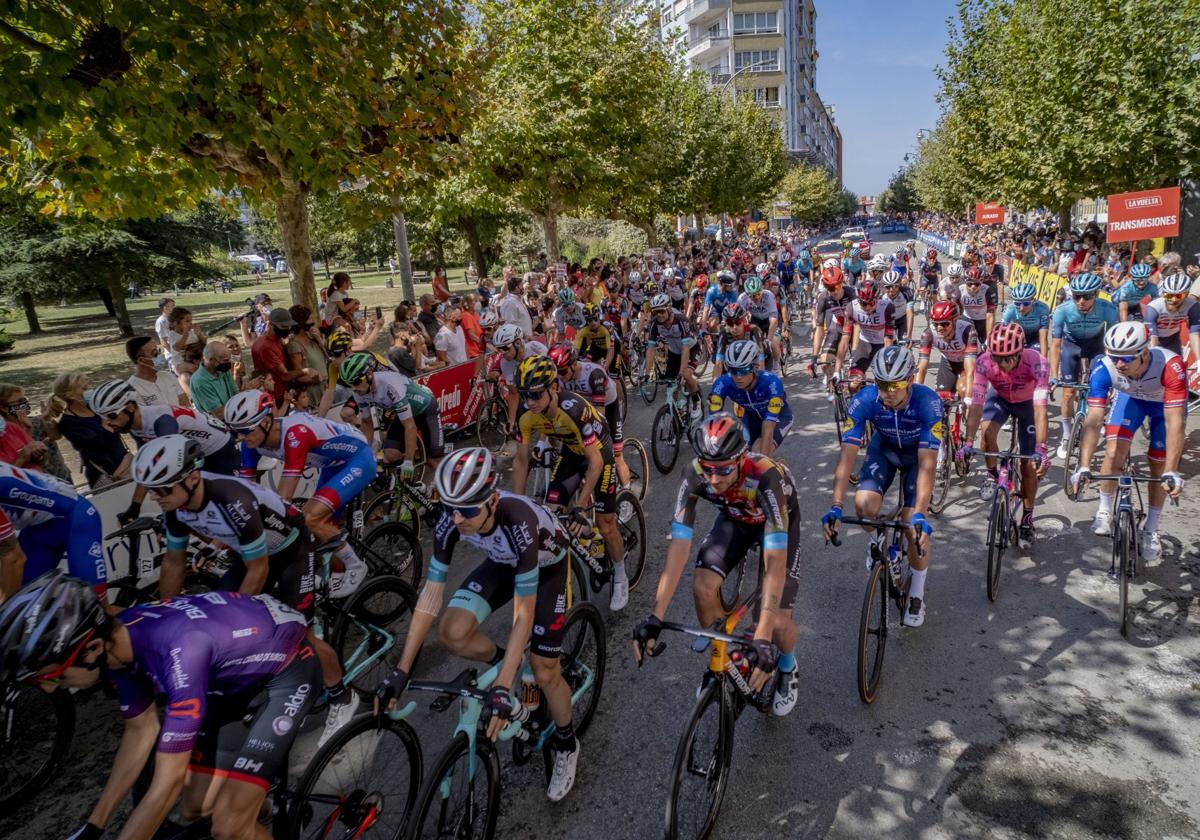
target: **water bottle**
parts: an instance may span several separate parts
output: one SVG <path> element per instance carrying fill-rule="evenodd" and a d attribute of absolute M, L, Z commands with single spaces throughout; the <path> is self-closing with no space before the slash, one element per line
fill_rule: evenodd
<path fill-rule="evenodd" d="M 901 549 L 900 545 L 894 543 L 889 546 L 888 553 L 888 560 L 889 572 L 894 580 L 898 580 L 901 572 L 900 553 Z"/>
<path fill-rule="evenodd" d="M 522 689 L 521 700 L 521 704 L 529 712 L 535 711 L 540 707 L 541 695 L 540 689 L 531 670 L 527 664 L 521 674 L 521 685 Z"/>

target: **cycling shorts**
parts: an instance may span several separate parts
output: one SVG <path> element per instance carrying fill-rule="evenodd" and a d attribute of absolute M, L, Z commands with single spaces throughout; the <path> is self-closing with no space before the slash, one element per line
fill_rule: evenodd
<path fill-rule="evenodd" d="M 965 362 L 955 362 L 942 358 L 938 371 L 936 383 L 936 390 L 943 392 L 952 392 L 956 390 L 958 381 L 965 369 Z"/>
<path fill-rule="evenodd" d="M 898 470 L 901 474 L 902 488 L 902 506 L 908 508 L 915 507 L 919 449 L 915 446 L 901 449 L 886 443 L 882 435 L 877 434 L 872 437 L 867 449 L 864 462 L 859 474 L 858 491 L 874 492 L 882 496 L 886 494 L 894 479 Z"/>
<path fill-rule="evenodd" d="M 555 506 L 567 506 L 580 488 L 587 473 L 587 460 L 585 455 L 575 453 L 564 447 L 552 468 L 547 490 L 546 503 Z M 614 452 L 611 444 L 605 443 L 600 447 L 604 465 L 592 495 L 596 513 L 616 513 L 616 495 L 619 488 L 619 483 L 615 468 Z"/>
<path fill-rule="evenodd" d="M 275 596 L 279 601 L 301 613 L 305 618 L 311 620 L 315 612 L 315 557 L 311 541 L 298 533 L 291 543 L 276 553 L 268 556 L 268 576 L 262 592 Z M 245 579 L 247 568 L 239 558 L 232 563 L 218 586 L 220 591 L 237 592 Z"/>
<path fill-rule="evenodd" d="M 706 569 L 715 573 L 724 579 L 744 560 L 749 551 L 762 545 L 764 525 L 751 525 L 732 519 L 723 510 L 718 513 L 711 530 L 702 543 L 697 553 L 694 565 L 698 569 Z M 800 514 L 798 508 L 788 510 L 787 564 L 785 580 L 780 605 L 783 610 L 790 612 L 795 602 L 798 591 L 800 563 Z"/>
<path fill-rule="evenodd" d="M 1090 360 L 1104 354 L 1103 339 L 1103 333 L 1079 343 L 1068 336 L 1064 336 L 1061 341 L 1061 349 L 1059 363 L 1059 378 L 1065 383 L 1074 383 L 1078 381 L 1082 367 L 1082 362 L 1085 358 Z"/>
<path fill-rule="evenodd" d="M 57 568 L 65 553 L 70 574 L 94 585 L 96 593 L 102 596 L 106 591 L 107 570 L 103 552 L 103 531 L 101 517 L 92 504 L 85 498 L 77 498 L 72 504 L 70 512 L 37 525 L 24 528 L 18 533 L 18 542 L 25 556 L 22 584 L 27 583 Z"/>
<path fill-rule="evenodd" d="M 664 377 L 668 379 L 674 379 L 680 375 L 682 368 L 682 354 L 667 351 L 664 373 Z M 688 366 L 690 370 L 695 366 L 693 358 L 690 354 Z"/>
<path fill-rule="evenodd" d="M 972 325 L 973 323 L 977 335 L 982 345 L 986 348 L 986 340 L 988 335 L 987 330 L 987 320 L 986 319 L 971 319 Z"/>
<path fill-rule="evenodd" d="M 1181 336 L 1184 332 L 1181 330 L 1169 336 L 1160 336 L 1158 345 L 1177 354 L 1182 355 L 1182 347 Z"/>
<path fill-rule="evenodd" d="M 761 331 L 764 337 L 770 337 L 770 318 L 759 318 L 751 316 L 751 322 L 752 326 L 758 327 Z"/>
<path fill-rule="evenodd" d="M 836 353 L 842 337 L 843 333 L 841 328 L 835 324 L 831 324 L 825 332 L 820 350 L 820 354 L 832 354 Z"/>
<path fill-rule="evenodd" d="M 751 445 L 761 437 L 762 433 L 763 419 L 756 414 L 744 413 L 740 417 Z M 778 448 L 789 433 L 795 422 L 793 417 L 786 425 L 780 423 L 776 423 L 773 434 L 774 445 Z"/>
<path fill-rule="evenodd" d="M 865 373 L 868 369 L 874 357 L 884 348 L 885 344 L 874 344 L 860 339 L 852 357 L 850 368 Z"/>
<path fill-rule="evenodd" d="M 316 701 L 322 689 L 320 662 L 310 645 L 303 642 L 291 662 L 269 679 L 264 687 L 231 695 L 208 694 L 205 718 L 196 739 L 189 765 L 190 771 L 251 783 L 265 790 L 286 776 L 289 752 L 306 716 Z M 300 635 L 306 631 L 305 625 L 295 623 Z"/>
<path fill-rule="evenodd" d="M 413 420 L 424 446 L 427 458 L 442 458 L 445 453 L 445 444 L 444 433 L 436 403 L 434 403 L 424 413 L 413 415 Z M 394 418 L 388 425 L 383 440 L 383 448 L 403 452 L 406 448 L 403 422 Z"/>
<path fill-rule="evenodd" d="M 204 457 L 203 469 L 208 472 L 229 476 L 237 476 L 241 467 L 241 453 L 236 439 L 232 439 L 217 452 Z"/>
<path fill-rule="evenodd" d="M 533 626 L 530 647 L 536 655 L 558 659 L 560 653 L 565 625 L 567 574 L 569 559 L 565 557 L 552 565 L 539 567 Z M 514 598 L 516 575 L 514 567 L 485 560 L 468 575 L 449 601 L 448 607 L 468 610 L 481 625 L 494 611 L 509 603 Z"/>
<path fill-rule="evenodd" d="M 992 422 L 1002 426 L 1010 416 L 1016 418 L 1019 452 L 1023 455 L 1032 455 L 1036 444 L 1036 431 L 1033 400 L 1015 403 L 1003 399 L 994 391 L 989 388 L 983 410 L 982 417 L 985 422 Z"/>
<path fill-rule="evenodd" d="M 1145 420 L 1149 422 L 1148 460 L 1160 462 L 1166 459 L 1166 426 L 1163 403 L 1159 402 L 1137 399 L 1124 392 L 1118 392 L 1106 427 L 1106 437 L 1110 440 L 1114 439 L 1131 441 L 1135 433 Z"/>
<path fill-rule="evenodd" d="M 360 440 L 354 441 L 362 446 L 340 464 L 323 467 L 318 478 L 318 487 L 311 499 L 318 500 L 326 505 L 336 514 L 350 501 L 360 495 L 372 482 L 376 473 L 376 464 L 375 455 L 367 445 Z"/>

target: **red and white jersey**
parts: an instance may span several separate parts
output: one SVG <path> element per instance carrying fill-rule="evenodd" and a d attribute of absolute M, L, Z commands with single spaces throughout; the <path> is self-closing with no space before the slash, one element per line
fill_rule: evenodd
<path fill-rule="evenodd" d="M 342 463 L 362 450 L 370 450 L 370 445 L 360 430 L 348 424 L 333 421 L 306 413 L 297 412 L 277 419 L 280 429 L 279 445 L 277 449 L 262 447 L 251 449 L 243 443 L 241 473 L 245 477 L 254 478 L 260 457 L 267 456 L 283 462 L 283 477 L 302 477 L 306 464 L 321 468 Z"/>
<path fill-rule="evenodd" d="M 873 345 L 883 345 L 886 337 L 893 335 L 893 323 L 895 319 L 895 308 L 893 302 L 880 295 L 871 307 L 864 307 L 861 300 L 855 299 L 850 307 L 850 320 L 858 327 L 860 339 Z"/>
<path fill-rule="evenodd" d="M 936 347 L 947 361 L 961 364 L 967 357 L 976 358 L 979 354 L 979 343 L 973 323 L 966 318 L 959 318 L 955 323 L 954 333 L 951 341 L 946 341 L 931 327 L 927 327 L 921 339 L 919 350 L 920 356 L 924 359 L 929 359 L 932 354 L 932 349 Z"/>
<path fill-rule="evenodd" d="M 163 405 L 140 406 L 141 424 L 131 429 L 130 434 L 141 443 L 170 434 L 181 434 L 195 441 L 205 456 L 213 455 L 228 446 L 232 440 L 232 433 L 216 419 L 195 409 Z"/>
<path fill-rule="evenodd" d="M 1107 405 L 1109 388 L 1127 394 L 1132 398 L 1147 402 L 1160 403 L 1166 408 L 1176 408 L 1185 406 L 1188 398 L 1187 377 L 1181 357 L 1174 352 L 1161 347 L 1153 347 L 1148 365 L 1140 377 L 1133 379 L 1120 373 L 1106 354 L 1093 362 L 1089 377 L 1088 405 L 1102 407 Z"/>

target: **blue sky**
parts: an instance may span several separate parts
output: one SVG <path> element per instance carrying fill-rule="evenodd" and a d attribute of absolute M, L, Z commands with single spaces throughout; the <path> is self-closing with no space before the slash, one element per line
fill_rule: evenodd
<path fill-rule="evenodd" d="M 955 0 L 922 0 L 913 4 L 888 0 L 817 0 L 816 41 L 820 55 L 816 70 L 816 88 L 825 103 L 836 105 L 836 119 L 843 136 L 843 179 L 846 186 L 861 195 L 878 195 L 915 143 L 917 129 L 934 127 L 938 114 L 934 66 L 943 60 L 947 18 L 955 14 Z"/>

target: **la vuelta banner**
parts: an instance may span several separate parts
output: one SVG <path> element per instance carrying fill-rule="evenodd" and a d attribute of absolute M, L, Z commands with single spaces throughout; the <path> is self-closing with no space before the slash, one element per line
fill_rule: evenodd
<path fill-rule="evenodd" d="M 443 427 L 447 432 L 462 428 L 473 422 L 477 417 L 482 405 L 484 393 L 483 388 L 474 388 L 474 379 L 485 357 L 481 356 L 464 363 L 437 370 L 430 374 L 417 378 L 418 382 L 431 390 L 436 400 Z"/>
<path fill-rule="evenodd" d="M 1006 210 L 1005 206 L 997 202 L 976 203 L 975 218 L 975 224 L 1000 224 L 1004 222 L 1005 214 Z"/>
<path fill-rule="evenodd" d="M 1108 196 L 1108 217 L 1106 235 L 1108 243 L 1177 236 L 1180 229 L 1180 187 L 1170 187 L 1161 189 L 1125 193 Z"/>

